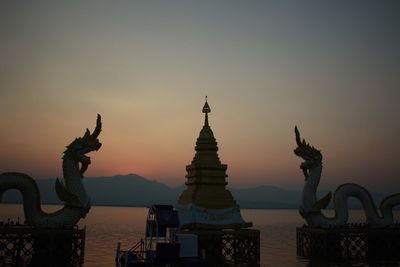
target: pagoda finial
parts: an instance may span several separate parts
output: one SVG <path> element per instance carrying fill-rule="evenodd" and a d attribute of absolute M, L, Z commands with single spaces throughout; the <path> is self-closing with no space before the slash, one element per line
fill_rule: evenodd
<path fill-rule="evenodd" d="M 205 98 L 206 101 L 203 107 L 202 112 L 205 113 L 205 121 L 204 126 L 209 126 L 208 119 L 208 113 L 212 112 L 211 111 L 211 110 L 208 104 L 207 99 L 207 95 Z"/>

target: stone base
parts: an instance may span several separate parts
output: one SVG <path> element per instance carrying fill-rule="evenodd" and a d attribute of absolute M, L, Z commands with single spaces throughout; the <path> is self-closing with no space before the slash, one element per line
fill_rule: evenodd
<path fill-rule="evenodd" d="M 317 259 L 346 260 L 389 261 L 393 261 L 400 262 L 400 226 L 386 227 L 379 228 L 363 226 L 347 226 L 339 228 L 332 228 L 328 229 L 308 227 L 299 227 L 296 229 L 297 235 L 297 255 L 303 257 L 310 259 Z"/>
<path fill-rule="evenodd" d="M 252 223 L 245 222 L 241 216 L 240 209 L 238 205 L 232 208 L 222 209 L 211 209 L 203 208 L 193 204 L 190 204 L 186 206 L 177 205 L 177 209 L 179 216 L 180 224 L 182 229 L 234 229 L 251 227 Z"/>
<path fill-rule="evenodd" d="M 14 225 L 0 226 L 0 266 L 1 260 L 10 261 L 14 264 L 9 266 L 49 267 L 79 267 L 83 266 L 84 260 L 85 234 L 85 229 L 64 229 L 42 228 L 37 228 L 29 226 Z"/>

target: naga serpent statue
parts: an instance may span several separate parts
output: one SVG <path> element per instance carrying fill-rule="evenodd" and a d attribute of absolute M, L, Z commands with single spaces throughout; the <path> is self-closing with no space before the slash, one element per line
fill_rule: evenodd
<path fill-rule="evenodd" d="M 321 151 L 315 148 L 300 138 L 300 134 L 296 126 L 295 129 L 296 139 L 297 147 L 294 151 L 294 153 L 305 160 L 300 166 L 305 178 L 305 183 L 302 194 L 302 203 L 299 210 L 301 215 L 306 221 L 309 226 L 314 227 L 328 228 L 333 227 L 342 226 L 346 224 L 348 220 L 348 205 L 347 201 L 349 197 L 357 198 L 363 206 L 367 220 L 369 225 L 375 227 L 389 226 L 394 224 L 393 219 L 393 207 L 400 205 L 400 194 L 394 194 L 383 199 L 378 210 L 375 204 L 370 193 L 364 188 L 356 184 L 348 183 L 340 185 L 336 190 L 333 197 L 334 210 L 335 214 L 332 218 L 328 218 L 322 214 L 321 210 L 327 207 L 333 194 L 329 193 L 318 201 L 316 192 L 322 173 L 322 156 Z"/>
<path fill-rule="evenodd" d="M 55 189 L 58 196 L 64 203 L 64 207 L 53 213 L 45 213 L 41 208 L 40 193 L 37 185 L 33 178 L 25 174 L 13 172 L 4 173 L 0 175 L 0 200 L 3 193 L 9 189 L 16 189 L 20 191 L 23 197 L 25 219 L 28 224 L 37 227 L 60 228 L 71 228 L 75 226 L 81 218 L 85 217 L 91 206 L 89 198 L 82 183 L 83 175 L 91 162 L 89 157 L 84 154 L 100 149 L 101 144 L 97 138 L 101 131 L 102 124 L 100 115 L 97 115 L 97 124 L 95 129 L 91 135 L 88 128 L 83 137 L 77 138 L 69 145 L 67 146 L 63 156 L 63 162 L 62 166 L 65 184 L 57 179 L 55 185 Z"/>

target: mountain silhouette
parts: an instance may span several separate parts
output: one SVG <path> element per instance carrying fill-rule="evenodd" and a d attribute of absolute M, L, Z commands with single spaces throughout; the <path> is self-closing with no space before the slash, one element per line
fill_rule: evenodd
<path fill-rule="evenodd" d="M 153 204 L 168 204 L 175 205 L 179 196 L 185 188 L 184 185 L 177 187 L 171 187 L 157 181 L 147 179 L 136 174 L 129 174 L 104 177 L 86 177 L 83 181 L 86 189 L 93 205 L 126 206 L 150 206 Z M 230 188 L 233 195 L 242 208 L 296 208 L 300 194 L 299 192 L 285 190 L 277 187 L 269 186 L 262 186 L 258 187 L 241 189 L 237 188 Z M 55 193 L 55 179 L 40 179 L 36 181 L 41 193 L 41 200 L 43 204 L 62 204 Z M 22 203 L 22 195 L 16 190 L 9 190 L 3 194 L 3 203 Z"/>
<path fill-rule="evenodd" d="M 171 187 L 157 181 L 148 179 L 136 174 L 129 174 L 104 177 L 85 177 L 83 181 L 86 189 L 91 200 L 92 205 L 119 206 L 128 206 L 147 207 L 156 204 L 165 204 L 176 205 L 179 196 L 185 188 L 184 185 L 177 187 Z M 250 188 L 240 188 L 230 187 L 229 189 L 240 206 L 242 208 L 285 209 L 297 209 L 299 205 L 301 196 L 301 192 L 288 190 L 273 186 L 259 186 Z M 42 204 L 63 204 L 58 198 L 55 191 L 55 179 L 40 179 L 36 181 L 41 193 L 41 200 Z M 16 190 L 9 190 L 4 193 L 2 203 L 22 203 L 22 195 Z M 362 208 L 358 201 L 354 199 L 350 199 L 349 204 L 351 208 Z M 374 193 L 374 199 L 380 201 L 386 195 Z M 322 191 L 317 195 L 321 196 L 327 193 Z"/>

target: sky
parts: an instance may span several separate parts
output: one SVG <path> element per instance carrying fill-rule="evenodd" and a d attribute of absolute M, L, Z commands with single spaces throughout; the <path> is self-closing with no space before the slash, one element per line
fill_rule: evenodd
<path fill-rule="evenodd" d="M 99 137 L 104 146 L 97 152 L 90 154 L 93 161 L 85 176 L 102 176 L 133 173 L 174 186 L 184 184 L 186 168 L 194 156 L 194 145 L 205 118 L 201 110 L 206 94 L 212 111 L 208 117 L 218 143 L 221 162 L 228 164 L 229 186 L 240 187 L 271 185 L 298 190 L 302 188 L 304 179 L 299 167 L 301 160 L 294 155 L 295 142 L 293 129 L 297 124 L 304 138 L 322 151 L 324 158 L 324 171 L 319 188 L 333 190 L 344 181 L 358 183 L 373 191 L 398 192 L 400 188 L 400 48 L 400 5 L 397 1 L 115 1 L 0 1 L 0 172 L 11 171 L 25 172 L 36 179 L 62 177 L 61 164 L 62 151 L 75 137 L 83 135 L 85 128 L 94 129 L 97 112 L 102 115 L 103 131 Z"/>

